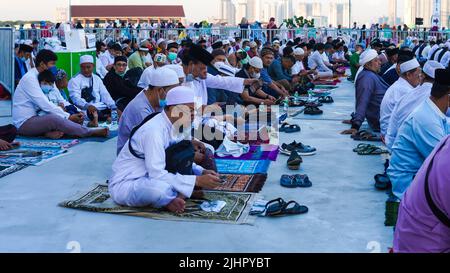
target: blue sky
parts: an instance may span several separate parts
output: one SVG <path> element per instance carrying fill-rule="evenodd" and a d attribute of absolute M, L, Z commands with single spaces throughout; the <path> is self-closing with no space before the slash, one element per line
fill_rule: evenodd
<path fill-rule="evenodd" d="M 61 6 L 68 5 L 69 0 L 23 0 L 21 1 L 12 1 L 5 5 L 0 9 L 0 20 L 16 20 L 20 19 L 31 20 L 38 20 L 42 19 L 53 20 L 56 6 Z M 218 6 L 219 0 L 132 0 L 127 1 L 128 4 L 184 4 L 186 14 L 189 20 L 197 21 L 218 15 Z M 374 21 L 378 18 L 387 14 L 387 0 L 378 0 L 374 1 L 366 0 L 353 0 L 353 20 L 366 23 L 370 21 Z M 125 0 L 96 0 L 94 4 L 124 4 Z M 72 0 L 72 4 L 92 4 L 93 1 L 85 0 Z M 327 4 L 330 0 L 314 0 L 324 2 L 324 15 L 326 16 Z M 398 12 L 401 13 L 401 8 Z"/>

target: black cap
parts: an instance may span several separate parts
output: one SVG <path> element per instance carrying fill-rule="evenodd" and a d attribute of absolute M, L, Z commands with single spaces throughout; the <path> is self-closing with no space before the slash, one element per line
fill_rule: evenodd
<path fill-rule="evenodd" d="M 386 52 L 387 56 L 391 57 L 395 55 L 399 54 L 399 50 L 400 52 L 399 48 L 390 48 L 386 49 Z"/>
<path fill-rule="evenodd" d="M 33 51 L 33 47 L 30 46 L 25 44 L 20 44 L 19 47 L 19 52 L 24 52 L 31 53 Z"/>
<path fill-rule="evenodd" d="M 193 60 L 199 61 L 206 65 L 210 65 L 214 58 L 213 58 L 211 54 L 200 46 L 198 45 L 192 45 L 188 53 L 190 59 Z"/>
<path fill-rule="evenodd" d="M 435 82 L 440 85 L 445 85 L 450 86 L 450 70 L 448 69 L 437 69 L 435 72 Z"/>
<path fill-rule="evenodd" d="M 167 45 L 167 50 L 169 50 L 173 48 L 177 48 L 178 50 L 179 46 L 178 43 L 174 42 Z"/>
<path fill-rule="evenodd" d="M 115 56 L 114 63 L 115 65 L 116 63 L 121 61 L 127 63 L 127 58 L 124 56 L 117 56 L 116 58 Z"/>
<path fill-rule="evenodd" d="M 222 41 L 219 41 L 215 42 L 214 45 L 213 43 L 211 47 L 213 48 L 211 49 L 218 49 L 223 47 L 223 43 Z"/>

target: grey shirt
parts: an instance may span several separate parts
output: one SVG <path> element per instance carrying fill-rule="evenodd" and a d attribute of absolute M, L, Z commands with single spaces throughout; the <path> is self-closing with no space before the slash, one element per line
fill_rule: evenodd
<path fill-rule="evenodd" d="M 117 154 L 119 154 L 123 147 L 129 139 L 130 134 L 134 127 L 138 126 L 145 118 L 156 111 L 151 105 L 143 90 L 127 105 L 122 115 L 119 123 L 119 127 L 117 149 Z"/>
<path fill-rule="evenodd" d="M 352 128 L 360 130 L 359 128 L 366 118 L 370 126 L 375 131 L 380 131 L 380 106 L 387 89 L 389 88 L 388 84 L 377 74 L 365 68 L 359 75 L 355 84 L 356 94 L 356 107 L 355 116 L 353 120 Z"/>

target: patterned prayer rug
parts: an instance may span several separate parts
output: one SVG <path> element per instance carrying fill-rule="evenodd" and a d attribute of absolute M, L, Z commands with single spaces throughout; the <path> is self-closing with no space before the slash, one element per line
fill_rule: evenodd
<path fill-rule="evenodd" d="M 110 196 L 107 185 L 101 185 L 97 184 L 88 191 L 78 195 L 70 200 L 58 204 L 63 207 L 94 212 L 106 213 L 124 215 L 141 217 L 159 220 L 178 221 L 201 222 L 228 224 L 252 224 L 255 218 L 249 214 L 253 203 L 257 195 L 253 193 L 244 193 L 212 191 L 205 191 L 203 200 L 190 199 L 186 201 L 186 209 L 184 213 L 180 214 L 172 213 L 161 209 L 157 209 L 149 207 L 143 208 L 134 208 L 117 205 Z M 225 201 L 226 205 L 219 213 L 203 211 L 199 206 L 206 201 Z"/>
<path fill-rule="evenodd" d="M 267 179 L 267 175 L 263 174 L 249 175 L 241 175 L 230 174 L 226 175 L 221 175 L 221 179 L 225 182 L 219 187 L 215 189 L 219 191 L 240 192 L 253 192 L 257 193 L 261 191 Z"/>
<path fill-rule="evenodd" d="M 238 160 L 220 159 L 216 159 L 216 163 L 217 169 L 219 174 L 250 174 L 248 175 L 255 174 L 266 174 L 270 164 L 270 160 Z"/>
<path fill-rule="evenodd" d="M 27 167 L 26 165 L 6 165 L 0 164 L 0 178 L 2 178 L 6 176 L 21 170 Z"/>
<path fill-rule="evenodd" d="M 20 143 L 22 148 L 23 147 L 31 148 L 42 147 L 57 148 L 59 147 L 64 149 L 68 149 L 78 144 L 79 144 L 79 140 L 73 139 L 63 139 L 55 140 L 40 138 L 28 138 L 20 137 L 22 138 L 17 138 L 16 141 Z"/>
<path fill-rule="evenodd" d="M 262 145 L 260 146 L 252 145 L 248 153 L 242 155 L 241 157 L 235 158 L 233 156 L 219 157 L 216 155 L 217 160 L 218 159 L 224 159 L 245 160 L 265 160 L 276 161 L 277 158 L 279 153 L 279 146 L 275 145 Z"/>
<path fill-rule="evenodd" d="M 21 146 L 9 151 L 0 151 L 0 164 L 9 165 L 32 165 L 37 166 L 42 164 L 48 161 L 64 155 L 68 154 L 68 150 L 63 149 L 60 147 L 27 147 Z"/>

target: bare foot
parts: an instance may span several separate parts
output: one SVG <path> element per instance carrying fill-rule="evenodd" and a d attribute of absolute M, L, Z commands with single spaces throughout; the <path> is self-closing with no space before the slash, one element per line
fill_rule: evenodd
<path fill-rule="evenodd" d="M 55 139 L 59 139 L 63 137 L 64 135 L 64 133 L 59 131 L 51 131 L 53 132 L 48 132 L 44 135 L 46 138 Z"/>
<path fill-rule="evenodd" d="M 107 138 L 109 134 L 109 128 L 104 128 L 100 129 L 97 129 L 91 130 L 91 132 L 90 136 L 93 137 L 102 137 Z"/>
<path fill-rule="evenodd" d="M 88 123 L 88 127 L 93 128 L 98 127 L 98 113 L 97 111 L 92 114 L 94 118 Z"/>
<path fill-rule="evenodd" d="M 185 203 L 186 204 L 184 200 L 180 198 L 175 198 L 173 201 L 168 204 L 165 208 L 171 212 L 177 213 L 181 213 L 184 212 L 185 207 Z"/>

